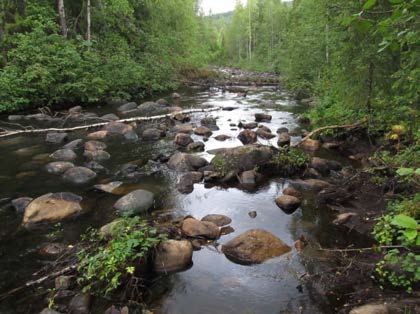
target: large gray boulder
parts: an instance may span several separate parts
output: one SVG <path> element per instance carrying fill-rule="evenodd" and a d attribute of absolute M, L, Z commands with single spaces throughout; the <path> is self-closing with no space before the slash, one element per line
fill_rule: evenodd
<path fill-rule="evenodd" d="M 273 234 L 265 230 L 259 229 L 252 229 L 245 232 L 236 237 L 222 246 L 222 251 L 227 257 L 235 262 L 242 264 L 254 264 L 261 263 L 271 258 L 280 256 L 290 251 L 290 247 Z"/>
<path fill-rule="evenodd" d="M 150 209 L 154 204 L 154 193 L 144 190 L 140 189 L 132 192 L 126 195 L 121 198 L 114 204 L 114 208 L 122 215 L 129 215 L 141 213 L 146 211 Z"/>

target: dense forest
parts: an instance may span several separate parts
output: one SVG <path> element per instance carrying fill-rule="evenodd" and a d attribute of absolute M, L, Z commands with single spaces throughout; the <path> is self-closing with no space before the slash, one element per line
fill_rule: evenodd
<path fill-rule="evenodd" d="M 212 182 L 204 190 L 220 185 L 227 204 L 236 200 L 232 189 L 222 189 L 234 183 L 244 199 L 261 191 L 242 188 L 249 174 L 254 187 L 265 179 L 266 189 L 274 175 L 285 180 L 323 184 L 314 197 L 331 203 L 336 220 L 328 222 L 338 240 L 338 226 L 358 215 L 368 226 L 366 246 L 359 250 L 346 242 L 346 248 L 335 248 L 338 242 L 323 242 L 334 247 L 324 251 L 338 253 L 347 263 L 342 269 L 351 285 L 369 282 L 373 287 L 372 299 L 388 292 L 411 298 L 418 290 L 420 279 L 419 255 L 420 237 L 420 141 L 419 118 L 420 54 L 420 0 L 257 0 L 237 1 L 235 11 L 214 15 L 205 15 L 198 0 L 0 0 L 0 114 L 4 114 L 0 137 L 10 138 L 16 134 L 23 144 L 29 138 L 53 130 L 35 146 L 20 148 L 20 142 L 4 142 L 13 161 L 31 157 L 29 168 L 12 177 L 16 180 L 38 175 L 37 168 L 54 159 L 57 152 L 71 154 L 66 161 L 83 162 L 83 168 L 66 162 L 66 169 L 48 170 L 65 181 L 68 170 L 84 168 L 91 176 L 85 183 L 101 175 L 94 189 L 112 193 L 113 187 L 102 188 L 109 182 L 121 185 L 173 171 L 179 194 L 193 193 L 194 184 Z M 101 243 L 92 251 L 82 249 L 77 254 L 79 283 L 87 291 L 100 287 L 99 295 L 113 294 L 127 278 L 134 279 L 134 260 L 145 256 L 167 239 L 187 242 L 191 263 L 193 247 L 198 251 L 211 242 L 200 234 L 197 241 L 185 233 L 183 222 L 199 223 L 189 215 L 157 230 L 139 218 L 128 218 L 128 214 L 116 222 L 122 224 L 109 239 L 91 229 L 92 242 Z M 115 139 L 116 135 L 125 137 L 109 147 L 118 158 L 117 170 L 113 172 L 91 162 L 112 160 L 105 144 L 95 140 Z M 80 142 L 71 148 L 64 146 L 50 155 L 53 144 L 63 145 L 74 130 Z M 154 200 L 155 192 L 165 186 L 162 179 L 148 195 L 147 210 L 164 202 Z M 287 219 L 301 204 L 300 197 L 306 197 L 306 192 L 279 196 L 297 200 L 291 212 L 285 211 Z M 41 130 L 29 124 L 39 108 L 44 119 Z M 228 140 L 247 147 L 243 150 L 219 146 Z M 302 235 L 293 245 L 298 252 L 309 243 Z M 22 195 L 14 191 L 0 200 L 5 202 Z M 190 87 L 188 97 L 178 89 L 184 83 Z M 317 147 L 308 153 L 301 143 L 311 143 Z M 199 112 L 207 114 L 191 120 L 188 115 Z M 314 225 L 326 217 L 317 211 Z M 348 199 L 358 200 L 360 206 L 350 207 Z M 258 213 L 252 209 L 245 218 L 254 219 Z M 34 188 L 25 181 L 18 189 Z M 148 149 L 127 149 L 131 146 L 144 145 Z M 210 193 L 197 196 L 204 203 Z M 354 298 L 363 299 L 363 294 L 356 290 Z M 220 237 L 218 226 L 211 241 Z M 207 154 L 209 161 L 192 153 Z M 92 133 L 86 131 L 100 126 L 104 128 Z M 218 111 L 218 119 L 206 115 Z M 12 176 L 8 174 L 0 177 L 5 182 Z M 62 128 L 51 129 L 50 121 Z M 188 189 L 178 189 L 185 181 Z M 205 150 L 208 140 L 212 153 Z M 155 119 L 167 119 L 159 125 Z M 252 122 L 242 117 L 250 114 Z M 76 154 L 83 147 L 83 157 Z M 314 206 L 305 200 L 303 206 Z M 218 196 L 210 202 L 219 203 Z"/>

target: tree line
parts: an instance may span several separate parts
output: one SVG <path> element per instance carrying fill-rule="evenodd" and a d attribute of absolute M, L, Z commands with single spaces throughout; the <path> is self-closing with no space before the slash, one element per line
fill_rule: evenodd
<path fill-rule="evenodd" d="M 126 100 L 173 88 L 176 84 L 176 75 L 182 70 L 202 66 L 209 60 L 212 42 L 202 37 L 209 37 L 208 24 L 200 13 L 198 0 L 70 0 L 0 0 L 0 111 L 10 111 L 54 104 L 89 103 L 106 100 Z"/>

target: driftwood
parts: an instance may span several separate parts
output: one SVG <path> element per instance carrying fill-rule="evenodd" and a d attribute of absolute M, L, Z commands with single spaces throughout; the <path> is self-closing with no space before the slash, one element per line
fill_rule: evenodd
<path fill-rule="evenodd" d="M 363 124 L 366 123 L 366 120 L 365 120 L 352 124 L 342 125 L 338 125 L 326 126 L 318 128 L 312 131 L 298 142 L 291 145 L 291 147 L 297 147 L 307 140 L 311 138 L 314 135 L 322 131 L 330 129 L 349 129 L 354 128 Z"/>
<path fill-rule="evenodd" d="M 48 280 L 53 279 L 64 274 L 71 272 L 77 269 L 78 265 L 72 265 L 62 269 L 59 271 L 52 273 L 49 274 L 36 280 L 30 281 L 21 286 L 11 290 L 4 294 L 0 295 L 0 301 L 5 299 L 12 295 L 17 293 L 27 288 L 29 288 L 33 286 L 42 284 L 43 283 Z"/>
<path fill-rule="evenodd" d="M 0 132 L 0 138 L 24 134 L 40 134 L 54 132 L 71 132 L 81 130 L 85 130 L 104 126 L 112 121 L 106 121 L 108 122 L 103 122 L 86 125 L 79 126 L 66 128 L 56 128 L 36 129 L 32 129 L 16 130 Z M 220 110 L 218 106 L 213 108 L 201 109 L 190 109 L 162 115 L 147 117 L 136 117 L 117 120 L 112 122 L 128 123 L 132 122 L 145 121 L 159 120 L 169 118 L 176 114 L 189 114 L 203 112 L 208 112 Z"/>

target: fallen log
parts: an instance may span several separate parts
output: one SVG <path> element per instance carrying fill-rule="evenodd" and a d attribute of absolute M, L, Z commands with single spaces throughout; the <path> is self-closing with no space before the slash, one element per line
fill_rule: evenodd
<path fill-rule="evenodd" d="M 66 128 L 57 128 L 35 129 L 13 130 L 8 131 L 0 132 L 0 138 L 7 137 L 15 135 L 28 134 L 40 134 L 54 132 L 71 132 L 81 130 L 85 130 L 104 126 L 112 121 L 106 121 L 108 122 L 103 122 L 86 125 L 79 126 Z M 198 109 L 190 109 L 162 115 L 147 117 L 135 117 L 117 120 L 113 121 L 114 122 L 126 123 L 142 121 L 148 121 L 159 120 L 169 118 L 176 114 L 188 114 L 204 112 L 208 112 L 220 110 L 220 107 L 212 107 L 214 108 Z"/>
<path fill-rule="evenodd" d="M 291 147 L 297 147 L 307 140 L 311 138 L 314 135 L 322 131 L 330 129 L 351 129 L 356 127 L 362 125 L 368 121 L 366 120 L 365 120 L 352 124 L 342 125 L 338 125 L 326 126 L 318 128 L 312 131 L 298 142 L 291 145 Z"/>

